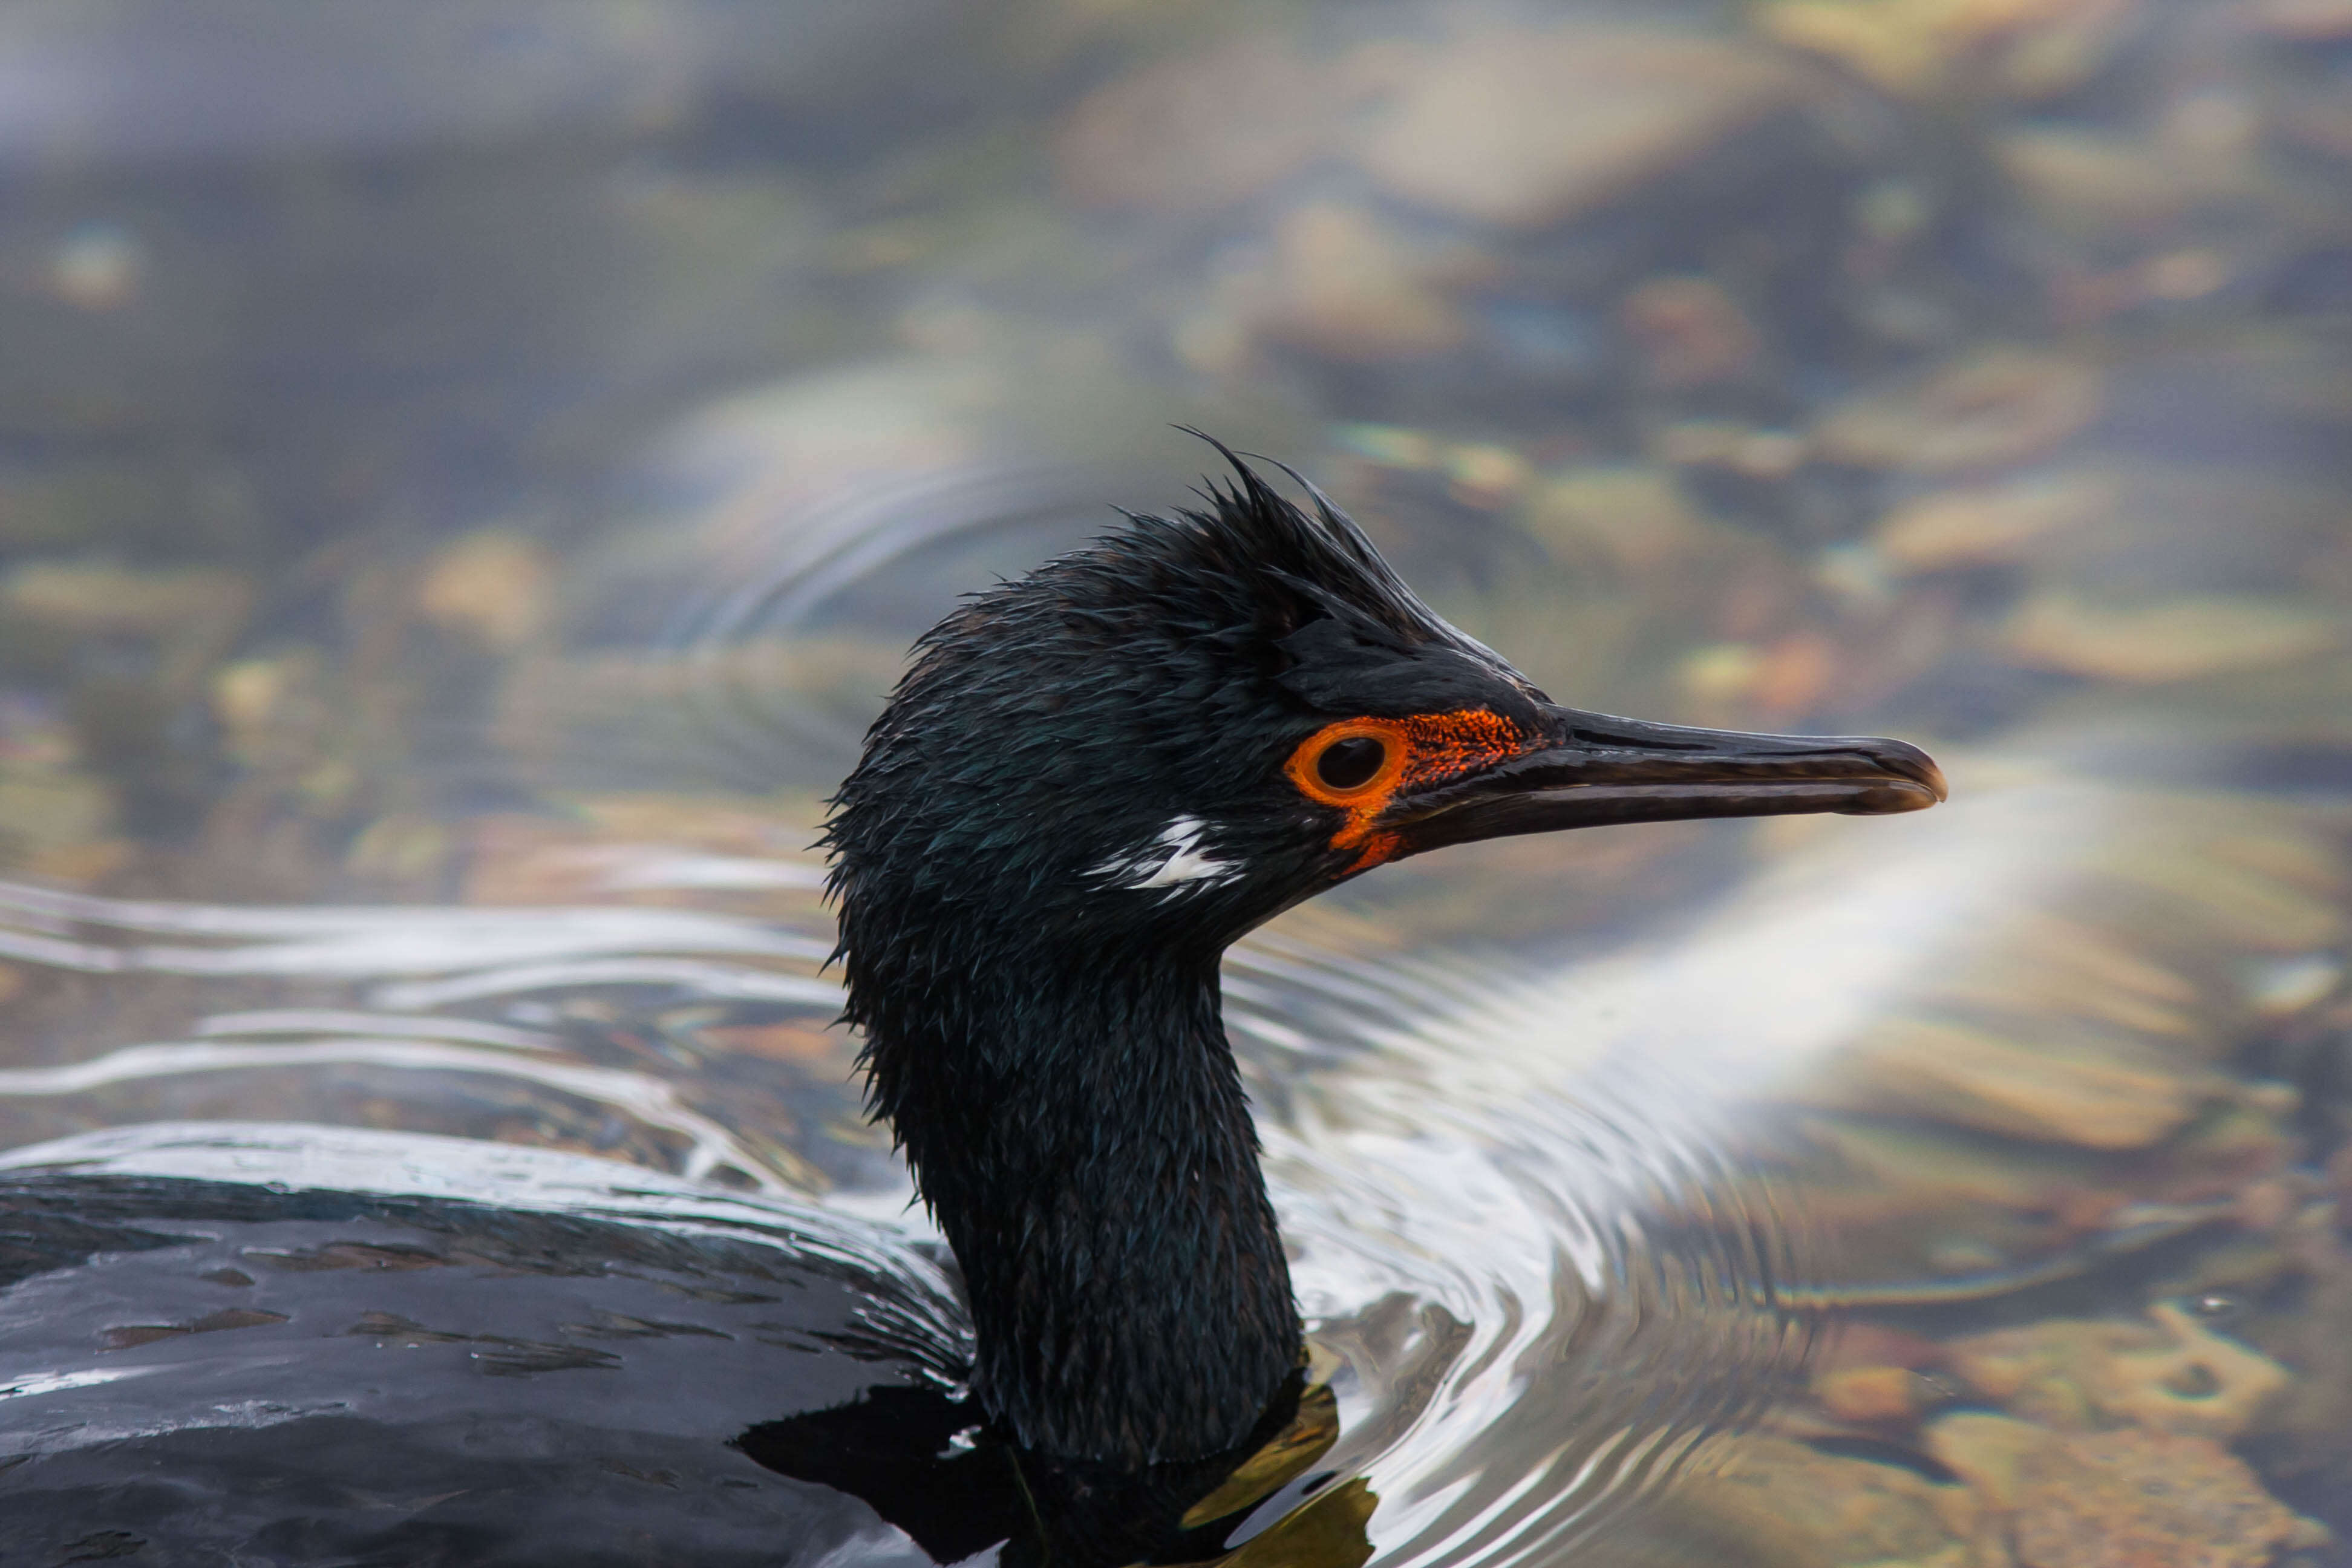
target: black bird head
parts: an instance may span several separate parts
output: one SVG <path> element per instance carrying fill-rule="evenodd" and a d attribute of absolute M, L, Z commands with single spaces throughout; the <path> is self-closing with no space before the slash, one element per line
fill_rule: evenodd
<path fill-rule="evenodd" d="M 1898 741 L 1760 736 L 1658 725 L 1560 708 L 1500 657 L 1438 617 L 1394 574 L 1357 525 L 1321 497 L 1304 513 L 1235 458 L 1236 482 L 1207 491 L 1208 509 L 1150 518 L 972 598 L 926 635 L 843 791 L 830 834 L 854 984 L 861 953 L 897 945 L 915 925 L 940 925 L 929 939 L 1114 944 L 1129 940 L 1216 950 L 1283 909 L 1380 864 L 1451 843 L 1605 823 L 1797 812 L 1888 813 L 1918 809 L 1943 798 L 1944 783 L 1925 753 Z"/>
<path fill-rule="evenodd" d="M 1359 528 L 1321 498 L 1296 508 L 1234 458 L 1235 479 L 1174 517 L 1131 516 L 1129 527 L 971 598 L 925 636 L 836 801 L 828 832 L 852 1020 L 865 1028 L 876 1108 L 890 1117 L 967 1274 L 980 1338 L 980 1391 L 1022 1440 L 1059 1452 L 1127 1460 L 1197 1454 L 1239 1436 L 1297 1353 L 1297 1331 L 1238 1085 L 1216 1016 L 1215 961 L 1229 942 L 1284 909 L 1381 864 L 1451 843 L 1604 823 L 1796 812 L 1899 813 L 1942 799 L 1943 782 L 1926 754 L 1898 741 L 1755 736 L 1652 724 L 1560 708 L 1498 656 L 1440 619 L 1393 574 Z M 1094 1356 L 1095 1337 L 1133 1331 L 1171 1344 Z M 1185 1312 L 1222 1321 L 1196 1333 Z"/>

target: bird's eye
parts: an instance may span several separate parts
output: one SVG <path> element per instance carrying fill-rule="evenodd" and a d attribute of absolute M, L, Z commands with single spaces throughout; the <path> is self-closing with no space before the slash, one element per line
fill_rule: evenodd
<path fill-rule="evenodd" d="M 1298 742 L 1282 768 L 1291 785 L 1310 803 L 1343 814 L 1344 821 L 1328 828 L 1330 847 L 1357 853 L 1349 874 L 1396 857 L 1403 842 L 1395 832 L 1383 831 L 1379 825 L 1401 789 L 1439 784 L 1503 763 L 1525 751 L 1528 742 L 1511 722 L 1482 708 L 1394 718 L 1366 715 L 1332 721 Z"/>
<path fill-rule="evenodd" d="M 1367 718 L 1331 724 L 1302 742 L 1286 763 L 1286 774 L 1303 794 L 1318 804 L 1353 811 L 1361 808 L 1393 786 L 1404 770 L 1412 746 L 1398 721 Z"/>
<path fill-rule="evenodd" d="M 1314 772 L 1318 781 L 1335 792 L 1351 791 L 1362 786 L 1381 773 L 1387 761 L 1389 748 L 1387 741 L 1375 735 L 1358 734 L 1341 737 L 1322 749 L 1314 761 Z"/>

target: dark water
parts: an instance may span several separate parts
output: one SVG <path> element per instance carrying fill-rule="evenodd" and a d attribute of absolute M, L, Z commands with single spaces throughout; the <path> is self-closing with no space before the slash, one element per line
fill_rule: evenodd
<path fill-rule="evenodd" d="M 810 837 L 908 640 L 964 593 L 1143 509 L 1179 505 L 1209 456 L 1178 422 L 1294 462 L 1350 508 L 1444 612 L 1579 706 L 1742 727 L 1903 734 L 1936 751 L 1956 798 L 1919 818 L 1627 829 L 1458 851 L 1388 870 L 1282 921 L 1233 954 L 1226 993 L 1338 1439 L 1232 1535 L 1270 1561 L 1834 1563 L 2336 1562 L 2318 1519 L 2352 1530 L 2352 1259 L 2344 1234 L 2352 764 L 2352 13 L 2324 2 L 1780 0 L 1751 6 L 733 5 L 696 0 L 242 6 L 84 0 L 0 11 L 0 1138 L 11 1166 L 215 1179 L 608 1209 L 625 1162 L 645 1224 L 835 1225 L 881 1257 L 929 1236 L 898 1163 L 859 1112 Z M 0 1448 L 35 1452 L 85 1398 L 54 1346 L 23 1341 L 0 1402 Z M 258 1329 L 201 1342 L 227 1368 L 268 1352 Z M 78 1352 L 110 1370 L 188 1349 Z"/>

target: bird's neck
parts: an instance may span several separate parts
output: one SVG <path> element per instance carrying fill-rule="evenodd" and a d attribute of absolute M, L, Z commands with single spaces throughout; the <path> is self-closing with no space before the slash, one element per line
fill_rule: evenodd
<path fill-rule="evenodd" d="M 1261 1173 L 1255 1130 L 1221 1019 L 1215 956 L 1058 953 L 888 988 L 899 1002 L 866 1017 L 877 1105 L 890 1117 L 966 1279 L 978 1341 L 975 1385 L 986 1406 L 1025 1446 L 1054 1454 L 1134 1464 L 1211 1454 L 1240 1443 L 1298 1361 L 1301 1339 L 1285 1257 Z"/>

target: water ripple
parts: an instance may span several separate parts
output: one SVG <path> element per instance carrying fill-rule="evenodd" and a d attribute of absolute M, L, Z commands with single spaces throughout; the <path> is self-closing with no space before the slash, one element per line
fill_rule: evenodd
<path fill-rule="evenodd" d="M 1780 1285 L 1803 1271 L 1762 1184 L 1723 1128 L 1701 1124 L 1665 1068 L 1611 1079 L 1584 1057 L 1515 1049 L 1549 1001 L 1545 975 L 1454 959 L 1351 955 L 1289 931 L 1237 947 L 1227 964 L 1229 1024 L 1259 1098 L 1268 1168 L 1315 1341 L 1342 1403 L 1344 1435 L 1320 1470 L 1365 1479 L 1381 1500 L 1370 1527 L 1385 1560 L 1509 1562 L 1583 1538 L 1667 1477 L 1704 1435 L 1737 1421 L 1803 1352 L 1803 1317 L 1781 1310 Z M 60 966 L 88 971 L 346 984 L 359 1005 L 244 1005 L 192 1020 L 183 1039 L 125 1044 L 74 1061 L 0 1071 L 0 1102 L 53 1101 L 194 1075 L 364 1068 L 432 1081 L 463 1074 L 612 1110 L 677 1146 L 673 1169 L 698 1198 L 716 1200 L 697 1180 L 724 1173 L 772 1203 L 824 1185 L 771 1138 L 688 1098 L 657 1066 L 583 1062 L 562 1033 L 531 1026 L 514 1001 L 635 986 L 698 1002 L 751 1002 L 831 1016 L 838 991 L 815 973 L 830 935 L 731 915 L 672 909 L 261 909 L 116 900 L 0 885 L 0 948 L 26 959 L 48 942 Z M 138 1160 L 326 1161 L 305 1181 L 455 1182 L 508 1156 L 482 1144 L 436 1175 L 454 1140 L 276 1129 L 264 1160 L 234 1128 L 167 1125 L 12 1155 Z M 928 1232 L 900 1173 L 818 1205 L 862 1226 L 859 1244 L 897 1249 Z M 1265 1505 L 1262 1523 L 1300 1500 L 1296 1489 Z M 639 1177 L 597 1163 L 607 1184 Z"/>

